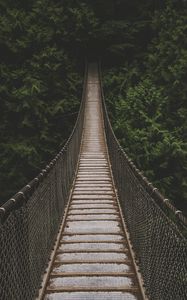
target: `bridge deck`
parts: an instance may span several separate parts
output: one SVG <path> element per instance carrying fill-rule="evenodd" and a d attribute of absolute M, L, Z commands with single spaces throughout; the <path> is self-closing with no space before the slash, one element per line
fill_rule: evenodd
<path fill-rule="evenodd" d="M 96 64 L 89 65 L 85 119 L 81 151 L 76 178 L 74 182 L 73 190 L 66 215 L 65 225 L 62 230 L 57 250 L 54 255 L 53 265 L 50 269 L 47 283 L 42 298 L 46 300 L 94 299 L 129 300 L 142 299 L 141 291 L 137 277 L 123 224 L 120 209 L 116 195 L 109 162 L 108 157 L 103 126 L 98 74 Z"/>

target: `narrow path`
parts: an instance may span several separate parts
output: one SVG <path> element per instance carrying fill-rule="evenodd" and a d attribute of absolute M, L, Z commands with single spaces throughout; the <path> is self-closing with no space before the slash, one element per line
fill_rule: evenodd
<path fill-rule="evenodd" d="M 84 129 L 81 153 L 79 162 L 77 175 L 65 223 L 50 274 L 43 299 L 48 300 L 68 300 L 72 299 L 81 300 L 102 300 L 106 299 L 115 300 L 131 300 L 142 299 L 140 290 L 123 226 L 117 199 L 116 200 L 115 189 L 112 179 L 108 158 L 103 126 L 97 65 L 90 63 L 88 73 L 87 94 Z"/>

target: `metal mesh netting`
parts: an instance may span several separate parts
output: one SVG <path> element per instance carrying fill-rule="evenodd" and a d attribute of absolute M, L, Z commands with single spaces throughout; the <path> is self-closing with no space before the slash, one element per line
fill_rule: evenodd
<path fill-rule="evenodd" d="M 145 284 L 146 291 L 150 299 L 155 300 L 187 300 L 187 242 L 186 235 L 187 233 L 186 220 L 182 213 L 176 209 L 169 203 L 168 199 L 163 199 L 159 193 L 141 174 L 124 152 L 117 141 L 112 129 L 108 116 L 103 95 L 103 105 L 105 128 L 109 154 L 112 166 L 113 174 L 124 216 L 130 235 L 131 240 L 136 256 L 137 262 Z"/>
<path fill-rule="evenodd" d="M 77 122 L 72 135 L 63 149 L 42 173 L 13 198 L 0 208 L 0 215 L 2 223 L 0 227 L 0 300 L 18 300 L 33 299 L 36 295 L 41 281 L 41 277 L 47 265 L 47 261 L 51 252 L 59 227 L 67 200 L 74 175 L 80 147 L 84 116 L 84 100 L 82 104 Z M 186 219 L 166 201 L 160 197 L 159 193 L 147 183 L 120 147 L 113 133 L 103 101 L 105 127 L 110 157 L 112 163 L 113 173 L 125 219 L 130 233 L 131 239 L 144 280 L 149 298 L 155 300 L 180 300 L 187 299 L 187 260 Z M 175 222 L 174 222 L 173 210 L 177 215 Z"/>
<path fill-rule="evenodd" d="M 65 146 L 51 163 L 34 180 L 0 208 L 0 300 L 28 300 L 33 299 L 37 296 L 44 272 L 47 266 L 48 262 L 59 228 L 62 218 L 66 202 L 67 202 L 75 172 L 80 148 L 83 125 L 84 117 L 84 104 L 86 81 L 84 85 L 82 102 L 77 121 L 71 136 Z"/>

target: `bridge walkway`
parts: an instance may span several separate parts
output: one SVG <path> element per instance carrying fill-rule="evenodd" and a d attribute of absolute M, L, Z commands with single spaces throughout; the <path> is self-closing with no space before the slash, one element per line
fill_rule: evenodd
<path fill-rule="evenodd" d="M 90 64 L 88 70 L 84 127 L 80 154 L 76 177 L 73 186 L 72 192 L 64 218 L 64 222 L 57 247 L 53 256 L 53 260 L 49 269 L 40 299 L 51 300 L 90 299 L 131 300 L 143 299 L 141 289 L 124 225 L 118 200 L 116 194 L 109 161 L 103 125 L 99 78 L 96 64 Z"/>

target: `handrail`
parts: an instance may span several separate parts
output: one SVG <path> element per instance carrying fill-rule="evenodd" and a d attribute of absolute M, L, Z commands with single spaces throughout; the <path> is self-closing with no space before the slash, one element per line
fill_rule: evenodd
<path fill-rule="evenodd" d="M 48 265 L 48 261 L 58 233 L 75 174 L 80 151 L 83 128 L 87 77 L 87 64 L 86 62 L 82 100 L 77 120 L 71 135 L 62 149 L 50 163 L 28 184 L 12 198 L 0 207 L 0 275 L 0 299 L 7 299 L 11 300 L 18 299 L 34 299 L 37 295 L 42 281 L 42 277 Z"/>
<path fill-rule="evenodd" d="M 2 276 L 0 276 L 0 299 L 32 299 L 36 296 L 41 281 L 41 277 L 46 268 L 48 259 L 56 237 L 70 190 L 80 150 L 83 127 L 87 76 L 87 63 L 86 65 L 82 100 L 77 120 L 71 135 L 62 149 L 50 163 L 34 179 L 12 198 L 0 207 L 0 267 Z M 103 93 L 102 80 L 100 83 L 103 113 L 108 150 L 118 194 L 125 220 L 136 256 L 136 260 L 142 274 L 148 295 L 153 299 L 175 300 L 176 299 L 185 300 L 187 292 L 186 278 L 187 270 L 186 260 L 187 242 L 185 235 L 187 222 L 185 217 L 167 200 L 159 192 L 135 166 L 121 147 L 113 131 L 108 114 Z M 99 68 L 101 79 L 101 69 Z"/>
<path fill-rule="evenodd" d="M 122 154 L 123 155 L 125 160 L 127 161 L 129 166 L 133 171 L 136 176 L 139 180 L 141 184 L 145 187 L 147 191 L 154 199 L 164 210 L 165 206 L 171 212 L 172 212 L 173 216 L 176 221 L 180 221 L 180 225 L 187 226 L 187 219 L 184 215 L 181 210 L 177 209 L 168 198 L 165 198 L 157 188 L 148 180 L 146 176 L 143 175 L 143 172 L 138 169 L 133 162 L 126 153 L 120 144 L 117 138 L 114 133 L 109 117 L 106 105 L 103 88 L 101 72 L 101 67 L 99 64 L 99 70 L 101 86 L 101 91 L 103 108 L 106 119 L 111 132 L 118 146 L 119 150 Z"/>
<path fill-rule="evenodd" d="M 63 147 L 55 157 L 48 163 L 44 169 L 42 169 L 40 173 L 26 185 L 18 192 L 1 206 L 0 207 L 0 223 L 1 223 L 5 222 L 10 213 L 24 205 L 24 203 L 28 201 L 32 195 L 33 193 L 39 185 L 44 179 L 55 165 L 56 163 L 66 150 L 69 144 L 73 137 L 75 131 L 79 122 L 84 103 L 86 85 L 87 63 L 86 61 L 85 64 L 84 79 L 82 97 L 80 107 L 76 121 L 72 131 L 64 146 Z"/>
<path fill-rule="evenodd" d="M 118 196 L 123 214 L 125 223 L 128 231 L 137 266 L 141 273 L 145 287 L 146 293 L 149 299 L 155 300 L 159 299 L 170 300 L 186 300 L 187 290 L 186 278 L 187 270 L 187 264 L 186 260 L 187 252 L 187 222 L 186 217 L 171 204 L 169 200 L 164 198 L 160 193 L 142 174 L 127 155 L 120 145 L 114 133 L 111 125 L 106 107 L 103 91 L 102 82 L 101 83 L 101 93 L 103 109 L 103 113 L 106 137 L 111 165 Z M 100 80 L 101 78 L 101 68 L 100 70 Z"/>

